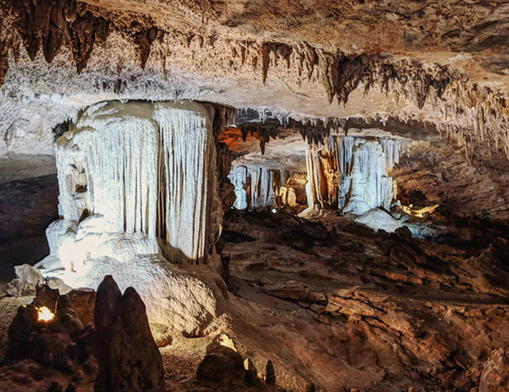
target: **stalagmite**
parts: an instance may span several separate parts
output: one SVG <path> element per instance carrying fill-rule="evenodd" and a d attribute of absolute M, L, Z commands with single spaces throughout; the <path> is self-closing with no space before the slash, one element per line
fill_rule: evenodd
<path fill-rule="evenodd" d="M 233 207 L 240 210 L 248 208 L 247 197 L 247 192 L 244 187 L 246 183 L 247 179 L 247 170 L 246 166 L 240 165 L 233 166 L 229 175 L 230 180 L 234 186 L 235 190 L 236 200 Z"/>

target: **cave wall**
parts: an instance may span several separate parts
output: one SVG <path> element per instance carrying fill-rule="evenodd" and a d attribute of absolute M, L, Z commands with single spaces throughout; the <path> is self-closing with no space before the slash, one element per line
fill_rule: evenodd
<path fill-rule="evenodd" d="M 405 205 L 413 204 L 416 208 L 420 208 L 440 204 L 439 210 L 446 215 L 467 218 L 499 220 L 509 220 L 509 192 L 508 188 L 509 174 L 507 170 L 494 170 L 490 168 L 470 166 L 464 154 L 464 148 L 453 142 L 448 143 L 444 140 L 414 142 L 410 148 L 410 153 L 400 159 L 400 163 L 394 167 L 390 173 L 397 181 L 399 199 Z"/>

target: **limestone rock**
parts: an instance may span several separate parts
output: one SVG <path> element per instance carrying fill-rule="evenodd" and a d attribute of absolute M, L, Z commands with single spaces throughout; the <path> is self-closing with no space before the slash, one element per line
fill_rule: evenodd
<path fill-rule="evenodd" d="M 95 310 L 94 309 L 96 337 L 96 356 L 98 364 L 98 373 L 95 385 L 95 391 L 111 392 L 124 390 L 139 391 L 165 391 L 163 363 L 161 356 L 150 331 L 145 305 L 134 288 L 128 288 L 122 296 L 117 285 L 111 276 L 106 276 L 98 289 Z"/>
<path fill-rule="evenodd" d="M 364 316 L 375 317 L 380 315 L 384 313 L 360 301 L 351 299 L 346 299 L 330 295 L 328 297 L 328 303 L 325 309 L 326 312 L 337 312 L 342 313 L 348 315 L 359 315 Z"/>
<path fill-rule="evenodd" d="M 9 327 L 7 348 L 4 359 L 6 363 L 13 361 L 24 359 L 29 357 L 30 353 L 29 339 L 31 334 L 35 328 L 37 321 L 37 309 L 32 305 L 25 306 L 27 307 L 22 306 L 18 308 L 17 314 Z"/>
<path fill-rule="evenodd" d="M 207 354 L 198 367 L 197 372 L 197 376 L 198 380 L 217 383 L 226 386 L 234 384 L 244 380 L 245 370 L 243 360 L 240 354 L 228 347 L 213 342 L 207 349 Z"/>
<path fill-rule="evenodd" d="M 151 323 L 150 328 L 151 332 L 157 347 L 163 347 L 171 344 L 173 340 L 171 333 L 169 330 L 168 326 L 161 324 Z"/>
<path fill-rule="evenodd" d="M 66 296 L 60 296 L 58 302 L 56 315 L 60 322 L 67 330 L 72 337 L 76 337 L 80 336 L 83 332 L 83 325 L 81 321 L 73 307 L 69 296 L 65 295 Z"/>
<path fill-rule="evenodd" d="M 27 264 L 22 264 L 24 265 L 15 266 L 15 272 L 17 277 L 8 284 L 6 288 L 6 292 L 11 295 L 16 296 L 32 296 L 36 294 L 36 286 L 43 283 L 44 279 L 41 273 L 38 269 L 31 266 Z"/>
<path fill-rule="evenodd" d="M 479 392 L 500 392 L 509 390 L 509 353 L 503 349 L 499 349 L 493 351 L 487 361 L 481 376 L 479 387 Z"/>
<path fill-rule="evenodd" d="M 246 372 L 245 373 L 244 379 L 249 385 L 249 383 L 260 382 L 259 378 L 258 377 L 258 372 L 254 364 L 251 359 L 246 359 L 244 362 Z"/>

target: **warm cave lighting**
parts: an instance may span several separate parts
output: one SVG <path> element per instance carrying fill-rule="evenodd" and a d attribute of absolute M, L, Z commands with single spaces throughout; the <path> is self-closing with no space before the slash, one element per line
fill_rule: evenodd
<path fill-rule="evenodd" d="M 228 335 L 223 333 L 219 337 L 219 341 L 220 345 L 230 348 L 235 351 L 237 351 L 235 348 L 233 341 Z"/>
<path fill-rule="evenodd" d="M 48 322 L 54 319 L 55 316 L 54 315 L 46 306 L 42 306 L 44 307 L 37 308 L 38 314 L 38 321 Z"/>
<path fill-rule="evenodd" d="M 429 207 L 425 207 L 421 209 L 415 210 L 412 209 L 412 205 L 408 206 L 402 206 L 403 211 L 407 214 L 409 215 L 413 215 L 417 217 L 424 217 L 426 212 L 427 213 L 432 214 L 439 206 L 439 204 L 437 204 Z"/>

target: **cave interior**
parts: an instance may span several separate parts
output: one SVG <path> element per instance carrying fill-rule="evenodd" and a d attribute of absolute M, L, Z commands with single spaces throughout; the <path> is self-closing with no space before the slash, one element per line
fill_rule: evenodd
<path fill-rule="evenodd" d="M 299 0 L 0 0 L 0 391 L 182 391 L 509 392 L 509 98 L 508 5 L 501 1 Z"/>

